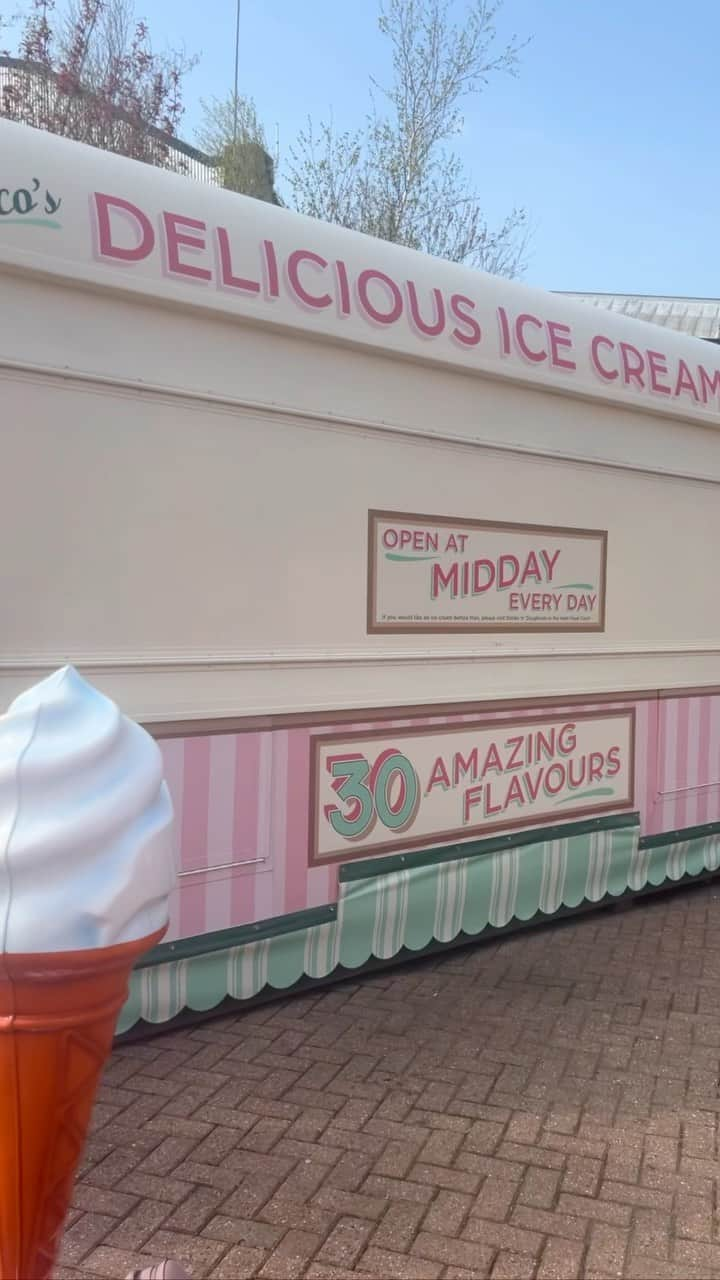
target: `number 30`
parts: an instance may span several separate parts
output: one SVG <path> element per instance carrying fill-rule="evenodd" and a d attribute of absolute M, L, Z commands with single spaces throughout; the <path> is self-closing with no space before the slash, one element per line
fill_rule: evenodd
<path fill-rule="evenodd" d="M 333 780 L 331 784 L 333 790 L 346 807 L 344 813 L 336 804 L 325 805 L 325 816 L 337 834 L 349 840 L 357 840 L 369 834 L 377 818 L 388 830 L 399 830 L 408 823 L 415 811 L 419 790 L 418 776 L 411 762 L 395 748 L 389 748 L 379 755 L 372 766 L 366 757 L 358 754 L 327 758 L 326 766 Z"/>

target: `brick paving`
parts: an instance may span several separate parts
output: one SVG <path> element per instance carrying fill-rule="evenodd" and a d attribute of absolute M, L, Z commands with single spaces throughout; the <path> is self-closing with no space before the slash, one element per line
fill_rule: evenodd
<path fill-rule="evenodd" d="M 647 1280 L 720 1278 L 720 1219 L 717 1206 L 720 1037 L 720 882 L 684 890 L 467 949 L 121 1047 L 107 1069 L 64 1243 L 58 1278 L 122 1277 L 132 1268 L 169 1254 L 191 1266 L 194 1279 L 369 1280 L 571 1280 L 617 1277 Z"/>

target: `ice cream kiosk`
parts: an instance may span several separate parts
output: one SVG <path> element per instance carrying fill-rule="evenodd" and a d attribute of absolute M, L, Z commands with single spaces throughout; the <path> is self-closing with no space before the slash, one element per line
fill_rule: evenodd
<path fill-rule="evenodd" d="M 704 876 L 720 867 L 720 603 L 716 564 L 720 535 L 720 350 L 698 340 L 451 264 L 31 129 L 0 121 L 0 374 L 3 436 L 0 697 L 4 709 L 19 692 L 68 662 L 157 740 L 175 812 L 179 873 L 167 936 L 139 962 L 117 1029 L 121 1034 L 350 973 Z"/>

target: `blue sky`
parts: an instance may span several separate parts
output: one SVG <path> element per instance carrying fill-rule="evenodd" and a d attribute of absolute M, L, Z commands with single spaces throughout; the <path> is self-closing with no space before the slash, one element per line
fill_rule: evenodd
<path fill-rule="evenodd" d="M 532 36 L 518 79 L 498 78 L 466 110 L 466 125 L 458 147 L 492 221 L 515 203 L 527 207 L 535 230 L 526 280 L 546 288 L 720 296 L 720 250 L 718 246 L 720 171 L 716 158 L 720 90 L 717 71 L 720 42 L 719 0 L 692 0 L 686 5 L 654 0 L 507 0 L 498 18 L 498 33 Z M 271 136 L 279 129 L 281 159 L 308 114 L 318 120 L 331 112 L 338 126 L 352 126 L 361 120 L 367 103 L 368 71 L 381 78 L 388 62 L 387 47 L 377 30 L 377 0 L 241 0 L 241 91 L 251 95 Z M 137 11 L 148 18 L 155 45 L 181 44 L 202 57 L 188 81 L 184 133 L 191 142 L 199 119 L 199 98 L 229 91 L 233 77 L 235 0 L 136 0 Z M 459 15 L 465 0 L 453 0 Z"/>

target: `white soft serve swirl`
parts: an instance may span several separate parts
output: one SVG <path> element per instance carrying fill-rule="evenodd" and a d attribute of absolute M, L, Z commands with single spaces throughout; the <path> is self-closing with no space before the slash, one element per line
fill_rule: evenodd
<path fill-rule="evenodd" d="M 176 872 L 172 827 L 173 812 L 157 743 L 139 726 L 121 714 L 115 704 L 82 679 L 74 669 L 66 666 L 18 697 L 0 722 L 0 943 L 3 952 L 17 954 L 98 948 L 144 938 L 167 924 L 169 896 L 175 884 Z"/>

